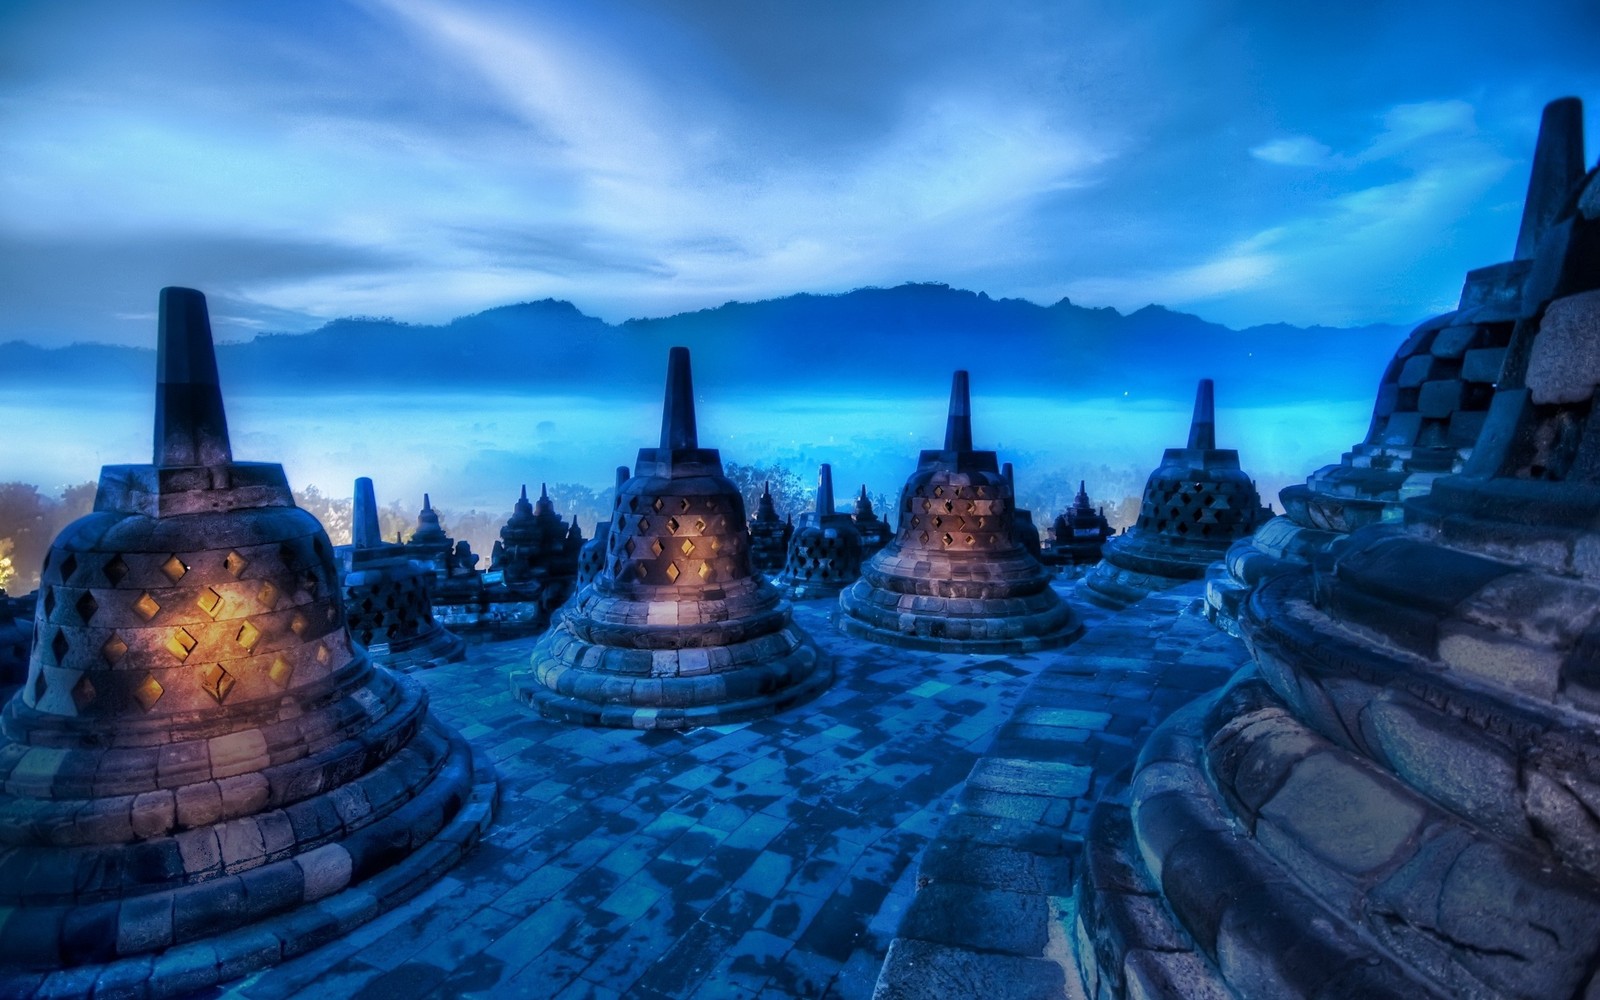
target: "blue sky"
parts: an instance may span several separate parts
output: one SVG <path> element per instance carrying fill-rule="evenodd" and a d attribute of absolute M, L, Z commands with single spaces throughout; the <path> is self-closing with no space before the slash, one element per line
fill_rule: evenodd
<path fill-rule="evenodd" d="M 1510 256 L 1541 104 L 1566 93 L 1588 98 L 1591 135 L 1600 103 L 1600 3 L 979 3 L 922 1 L 858 3 L 592 2 L 566 5 L 394 0 L 258 3 L 10 2 L 0 13 L 0 340 L 150 342 L 156 288 L 179 282 L 208 291 L 220 335 L 306 329 L 351 313 L 433 322 L 515 300 L 558 296 L 610 321 L 805 291 L 929 279 L 1003 295 L 1132 309 L 1153 301 L 1231 324 L 1408 322 L 1453 306 L 1465 270 Z"/>

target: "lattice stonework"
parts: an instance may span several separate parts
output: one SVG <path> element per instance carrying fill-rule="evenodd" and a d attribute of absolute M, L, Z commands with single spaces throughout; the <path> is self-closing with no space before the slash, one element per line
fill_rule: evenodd
<path fill-rule="evenodd" d="M 608 541 L 610 574 L 617 579 L 630 579 L 642 584 L 674 586 L 680 583 L 698 585 L 720 579 L 733 579 L 744 574 L 742 566 L 750 539 L 743 525 L 730 526 L 726 509 L 715 498 L 666 495 L 641 504 L 636 496 L 628 499 L 629 510 L 642 506 L 651 514 L 637 517 L 619 513 L 613 521 Z M 654 516 L 658 510 L 667 516 Z"/>

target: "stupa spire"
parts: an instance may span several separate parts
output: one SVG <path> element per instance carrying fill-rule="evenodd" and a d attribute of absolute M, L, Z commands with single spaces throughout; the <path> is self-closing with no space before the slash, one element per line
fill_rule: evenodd
<path fill-rule="evenodd" d="M 615 471 L 615 487 L 619 488 L 630 478 L 631 472 L 630 467 L 623 465 L 618 465 Z"/>
<path fill-rule="evenodd" d="M 670 348 L 668 372 L 664 400 L 660 445 L 662 450 L 692 450 L 698 448 L 698 443 L 689 352 L 688 348 L 679 346 Z"/>
<path fill-rule="evenodd" d="M 819 516 L 830 516 L 836 513 L 833 489 L 833 483 L 830 464 L 825 463 L 820 466 L 816 500 L 816 511 Z"/>
<path fill-rule="evenodd" d="M 971 421 L 971 413 L 968 372 L 964 370 L 954 371 L 948 414 L 944 451 L 973 451 Z"/>
<path fill-rule="evenodd" d="M 383 543 L 372 480 L 368 477 L 360 477 L 355 480 L 352 523 L 352 543 L 355 548 L 362 549 L 380 547 Z"/>
<path fill-rule="evenodd" d="M 197 290 L 177 287 L 162 288 L 159 298 L 158 366 L 154 438 L 154 464 L 159 467 L 208 466 L 232 463 L 232 456 L 205 296 Z"/>
<path fill-rule="evenodd" d="M 1215 450 L 1214 382 L 1210 379 L 1200 379 L 1198 386 L 1187 446 L 1192 450 Z"/>
<path fill-rule="evenodd" d="M 1544 230 L 1562 208 L 1565 199 L 1585 173 L 1583 114 L 1582 101 L 1575 97 L 1566 97 L 1551 102 L 1544 107 L 1534 154 L 1528 189 L 1514 256 L 1518 260 L 1533 258 Z"/>

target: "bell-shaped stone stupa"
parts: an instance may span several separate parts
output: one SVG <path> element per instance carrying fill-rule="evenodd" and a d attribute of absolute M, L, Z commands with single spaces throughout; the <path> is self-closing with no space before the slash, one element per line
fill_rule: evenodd
<path fill-rule="evenodd" d="M 861 537 L 864 557 L 869 558 L 885 547 L 892 539 L 894 535 L 892 528 L 876 514 L 868 494 L 866 485 L 862 484 L 859 495 L 856 500 L 853 518 L 857 530 Z"/>
<path fill-rule="evenodd" d="M 768 574 L 775 574 L 782 570 L 786 561 L 788 546 L 793 530 L 792 526 L 780 518 L 776 511 L 769 483 L 763 483 L 763 490 L 758 500 L 757 514 L 750 519 L 749 526 L 751 563 L 756 571 Z"/>
<path fill-rule="evenodd" d="M 582 544 L 579 552 L 575 585 L 579 589 L 593 582 L 605 565 L 611 521 L 603 521 L 597 523 L 593 537 Z M 620 494 L 623 485 L 629 477 L 630 471 L 627 466 L 617 466 L 614 493 L 614 497 Z"/>
<path fill-rule="evenodd" d="M 751 570 L 743 501 L 736 486 L 725 477 L 717 450 L 699 447 L 688 350 L 677 346 L 671 350 L 659 448 L 640 449 L 634 473 L 616 494 L 606 567 L 590 586 L 585 587 L 534 648 L 529 669 L 511 673 L 512 692 L 548 716 L 586 724 L 638 728 L 683 728 L 766 716 L 814 697 L 832 681 L 832 666 L 793 621 L 790 607 L 773 585 Z"/>
<path fill-rule="evenodd" d="M 995 452 L 974 450 L 967 371 L 955 372 L 943 449 L 923 451 L 901 494 L 896 539 L 866 563 L 861 579 L 842 593 L 839 627 L 850 635 L 892 645 L 949 652 L 1020 652 L 1062 645 L 1073 640 L 1083 629 L 1079 617 L 1050 586 L 1051 574 L 1022 545 L 1016 534 L 1011 484 L 1000 472 Z"/>
<path fill-rule="evenodd" d="M 1018 507 L 1014 511 L 1014 523 L 1019 543 L 1038 560 L 1042 555 L 1042 540 L 1031 511 Z M 1002 465 L 1002 474 L 1010 485 L 1014 498 L 1016 482 L 1013 464 L 1008 462 Z"/>
<path fill-rule="evenodd" d="M 1199 383 L 1187 447 L 1166 449 L 1160 466 L 1151 473 L 1144 491 L 1139 518 L 1126 532 L 1107 541 L 1102 560 L 1084 579 L 1079 592 L 1103 607 L 1121 609 L 1152 593 L 1205 577 L 1207 566 L 1220 558 L 1232 543 L 1252 532 L 1271 515 L 1262 505 L 1254 482 L 1241 469 L 1237 451 L 1216 449 L 1213 382 L 1205 378 Z"/>
<path fill-rule="evenodd" d="M 815 511 L 803 513 L 791 540 L 785 567 L 774 581 L 790 598 L 800 599 L 833 598 L 860 576 L 863 557 L 862 542 L 851 515 L 835 511 L 831 465 L 820 465 Z"/>
<path fill-rule="evenodd" d="M 1086 490 L 1086 482 L 1080 480 L 1080 487 L 1071 506 L 1062 514 L 1057 516 L 1052 527 L 1052 539 L 1044 554 L 1045 561 L 1050 564 L 1073 566 L 1093 565 L 1101 559 L 1104 544 L 1115 534 L 1102 509 L 1094 507 Z"/>
<path fill-rule="evenodd" d="M 1239 622 L 1256 661 L 1224 689 L 1177 712 L 1150 737 L 1133 776 L 1129 808 L 1107 803 L 1097 809 L 1080 896 L 1079 962 L 1094 996 L 1284 996 L 1545 998 L 1595 996 L 1600 984 L 1600 443 L 1600 180 L 1600 169 L 1566 198 L 1540 241 L 1523 291 L 1535 308 L 1515 326 L 1501 380 L 1470 458 L 1459 473 L 1435 479 L 1427 493 L 1404 502 L 1402 523 L 1359 527 L 1300 568 L 1269 576 L 1250 593 Z"/>
<path fill-rule="evenodd" d="M 1382 376 L 1367 436 L 1336 463 L 1318 470 L 1305 482 L 1279 491 L 1284 511 L 1228 550 L 1223 565 L 1207 573 L 1207 613 L 1219 626 L 1236 634 L 1240 606 L 1251 585 L 1276 571 L 1307 565 L 1314 553 L 1344 534 L 1367 524 L 1400 521 L 1403 500 L 1426 493 L 1436 478 L 1463 470 L 1482 427 L 1516 324 L 1533 317 L 1542 303 L 1527 291 L 1537 244 L 1561 207 L 1574 196 L 1584 177 L 1582 105 L 1575 97 L 1551 102 L 1544 110 L 1513 260 L 1469 271 L 1456 310 L 1423 322 L 1402 344 Z"/>
<path fill-rule="evenodd" d="M 319 522 L 296 506 L 280 465 L 238 462 L 232 457 L 204 296 L 170 287 L 161 291 L 154 462 L 103 468 L 94 511 L 61 531 L 44 562 L 35 647 L 26 682 L 0 715 L 0 996 L 182 995 L 307 950 L 396 904 L 438 876 L 487 822 L 494 780 L 463 741 L 429 716 L 426 693 L 416 682 L 373 666 L 346 627 L 333 549 Z"/>
<path fill-rule="evenodd" d="M 378 665 L 401 670 L 431 667 L 465 658 L 465 642 L 434 621 L 430 595 L 434 577 L 432 569 L 410 558 L 403 545 L 382 540 L 372 480 L 363 476 L 355 481 L 352 526 L 352 544 L 335 549 L 341 569 L 345 612 L 351 633 Z"/>

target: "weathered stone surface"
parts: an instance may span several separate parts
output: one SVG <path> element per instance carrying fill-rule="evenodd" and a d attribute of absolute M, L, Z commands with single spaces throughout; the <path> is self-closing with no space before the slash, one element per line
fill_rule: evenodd
<path fill-rule="evenodd" d="M 1271 515 L 1262 505 L 1253 481 L 1240 468 L 1237 451 L 1216 449 L 1212 381 L 1201 380 L 1187 448 L 1168 449 L 1146 483 L 1138 521 L 1123 534 L 1105 542 L 1104 558 L 1085 579 L 1083 594 L 1106 608 L 1121 609 L 1150 593 L 1205 576 L 1207 566 L 1223 556 L 1231 544 L 1249 535 Z"/>
<path fill-rule="evenodd" d="M 1587 401 L 1595 391 L 1594 373 L 1600 370 L 1600 289 L 1560 298 L 1549 305 L 1540 326 L 1540 335 L 1528 359 L 1527 384 L 1535 404 L 1573 403 Z"/>
<path fill-rule="evenodd" d="M 163 997 L 190 993 L 309 946 L 279 938 L 277 930 L 325 897 L 384 882 L 395 901 L 415 891 L 460 855 L 490 818 L 493 772 L 429 715 L 422 691 L 372 664 L 347 628 L 332 547 L 318 522 L 295 507 L 280 467 L 232 461 L 203 295 L 184 288 L 162 293 L 155 462 L 104 470 L 94 512 L 60 532 L 45 562 L 36 628 L 46 641 L 33 651 L 28 680 L 0 714 L 0 892 L 0 994 L 27 995 L 39 981 L 47 994 Z M 346 851 L 344 868 L 308 885 L 300 861 Z M 332 817 L 328 823 L 295 824 L 297 815 Z"/>
<path fill-rule="evenodd" d="M 850 635 L 889 645 L 947 652 L 1016 652 L 1050 648 L 1071 642 L 1083 629 L 1077 615 L 1049 586 L 1050 574 L 1021 544 L 1016 528 L 1013 490 L 999 468 L 995 452 L 973 449 L 967 372 L 957 371 L 954 376 L 944 449 L 922 451 L 918 466 L 902 490 L 896 538 L 864 566 L 861 579 L 841 593 L 838 626 Z"/>
<path fill-rule="evenodd" d="M 510 672 L 512 692 L 548 716 L 582 724 L 644 729 L 678 729 L 766 716 L 814 697 L 832 681 L 833 671 L 809 637 L 793 624 L 791 608 L 772 585 L 752 571 L 742 497 L 723 473 L 719 453 L 699 447 L 687 349 L 672 348 L 659 448 L 641 448 L 633 476 L 620 485 L 615 500 L 606 567 L 555 620 L 534 650 L 529 669 Z"/>

